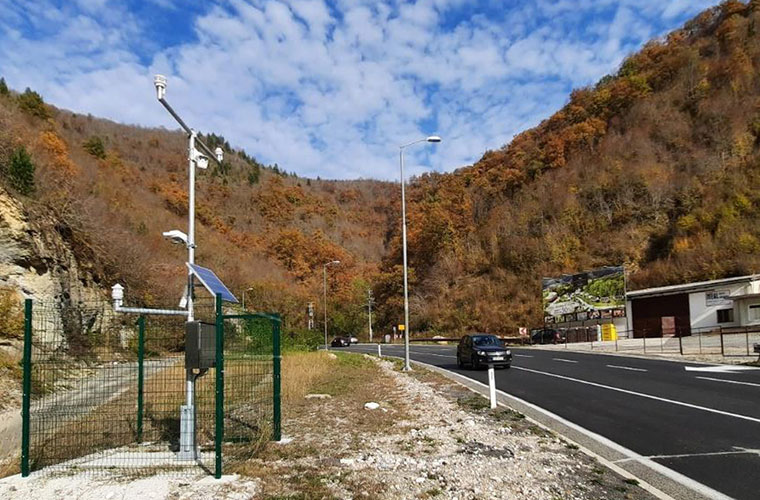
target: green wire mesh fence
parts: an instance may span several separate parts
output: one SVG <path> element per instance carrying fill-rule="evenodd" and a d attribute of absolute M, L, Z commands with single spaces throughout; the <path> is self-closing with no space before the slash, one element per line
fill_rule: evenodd
<path fill-rule="evenodd" d="M 22 476 L 39 469 L 123 472 L 133 474 L 177 473 L 206 471 L 220 477 L 223 465 L 250 457 L 265 440 L 279 437 L 279 317 L 249 314 L 224 315 L 221 299 L 199 301 L 195 303 L 196 319 L 207 323 L 215 334 L 216 368 L 194 371 L 194 390 L 195 452 L 190 459 L 177 455 L 180 443 L 180 407 L 186 404 L 187 373 L 185 364 L 186 324 L 184 316 L 117 315 L 107 303 L 75 305 L 64 307 L 27 302 L 24 355 L 24 393 L 22 409 Z"/>

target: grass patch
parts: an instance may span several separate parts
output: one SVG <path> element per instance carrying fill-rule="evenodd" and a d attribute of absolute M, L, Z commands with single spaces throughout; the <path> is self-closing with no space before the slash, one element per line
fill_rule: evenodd
<path fill-rule="evenodd" d="M 464 397 L 457 398 L 457 402 L 459 406 L 466 410 L 471 410 L 478 411 L 483 410 L 490 409 L 490 402 L 485 398 L 481 396 L 472 394 Z"/>

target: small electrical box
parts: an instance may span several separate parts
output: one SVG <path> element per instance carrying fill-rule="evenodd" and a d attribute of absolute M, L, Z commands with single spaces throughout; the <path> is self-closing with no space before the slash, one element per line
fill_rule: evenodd
<path fill-rule="evenodd" d="M 186 337 L 185 360 L 187 369 L 206 369 L 215 367 L 216 357 L 216 328 L 214 324 L 197 321 L 186 322 Z"/>

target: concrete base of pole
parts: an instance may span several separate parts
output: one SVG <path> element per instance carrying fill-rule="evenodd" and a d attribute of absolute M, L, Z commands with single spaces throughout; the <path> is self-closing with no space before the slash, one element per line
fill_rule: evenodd
<path fill-rule="evenodd" d="M 180 448 L 176 458 L 179 460 L 194 460 L 198 457 L 198 452 L 195 441 L 195 408 L 191 405 L 183 405 L 180 409 L 181 418 L 180 423 Z"/>
<path fill-rule="evenodd" d="M 382 357 L 381 349 L 381 345 L 379 343 L 377 346 L 378 357 Z"/>
<path fill-rule="evenodd" d="M 495 379 L 494 366 L 489 364 L 488 369 L 489 390 L 490 402 L 490 409 L 496 409 L 497 405 Z"/>

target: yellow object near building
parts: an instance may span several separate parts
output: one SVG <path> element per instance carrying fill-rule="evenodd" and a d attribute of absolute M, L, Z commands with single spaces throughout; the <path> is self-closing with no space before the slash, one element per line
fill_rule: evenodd
<path fill-rule="evenodd" d="M 398 325 L 398 330 L 400 331 L 404 331 L 405 329 L 405 325 L 401 324 Z"/>
<path fill-rule="evenodd" d="M 602 341 L 612 341 L 617 340 L 617 334 L 615 325 L 611 323 L 602 325 Z"/>

